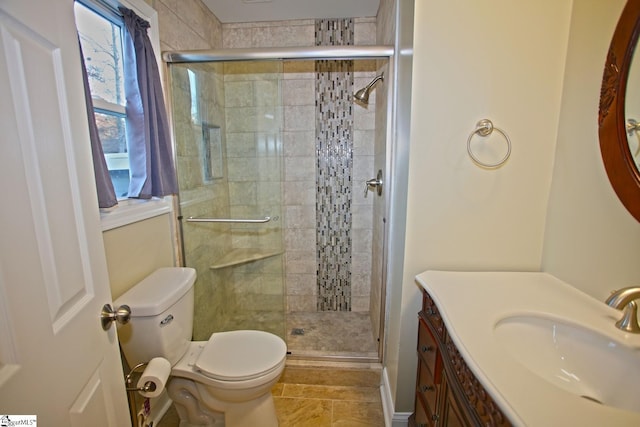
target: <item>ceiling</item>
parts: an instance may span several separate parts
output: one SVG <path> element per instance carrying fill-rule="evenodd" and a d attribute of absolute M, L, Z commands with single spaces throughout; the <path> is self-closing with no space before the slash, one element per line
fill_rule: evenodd
<path fill-rule="evenodd" d="M 369 17 L 376 16 L 380 0 L 202 0 L 222 23 L 266 21 L 272 21 L 296 19 L 309 19 L 351 17 Z"/>

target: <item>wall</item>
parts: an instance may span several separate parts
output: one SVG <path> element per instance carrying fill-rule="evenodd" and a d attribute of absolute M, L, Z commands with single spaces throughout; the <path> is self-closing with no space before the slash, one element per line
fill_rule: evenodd
<path fill-rule="evenodd" d="M 308 173 L 315 170 L 315 74 L 314 61 L 285 61 L 281 91 L 283 104 L 283 118 L 284 124 L 282 146 L 284 161 L 283 203 L 285 259 L 286 305 L 288 311 L 316 311 L 317 294 L 315 229 L 316 219 L 315 173 Z M 378 84 L 378 90 L 372 92 L 368 109 L 354 106 L 353 203 L 353 262 L 352 311 L 369 311 L 372 258 L 371 247 L 373 228 L 372 215 L 373 197 L 363 198 L 364 181 L 375 176 L 374 164 L 376 115 L 376 93 L 385 88 Z M 315 46 L 315 20 L 296 20 L 267 22 L 223 24 L 224 48 L 300 46 Z M 354 18 L 354 45 L 375 45 L 376 23 L 374 18 Z M 363 87 L 377 74 L 375 61 L 355 61 L 354 86 L 358 88 Z"/>
<path fill-rule="evenodd" d="M 225 140 L 224 135 L 224 94 L 222 78 L 222 64 L 175 64 L 170 68 L 171 88 L 171 106 L 180 196 L 180 214 L 185 218 L 226 218 L 230 216 L 229 203 L 228 176 L 224 167 Z M 210 269 L 211 265 L 229 251 L 231 244 L 228 225 L 188 222 L 183 219 L 181 229 L 183 237 L 184 263 L 197 271 L 197 280 L 194 286 L 194 339 L 199 340 L 207 339 L 211 334 L 211 328 L 220 329 L 220 325 L 215 323 L 217 313 L 222 312 L 228 307 L 225 288 L 213 284 L 217 282 L 226 282 L 228 274 Z M 209 135 L 211 161 L 205 161 L 205 135 Z M 197 95 L 192 98 L 189 71 L 195 80 Z M 211 165 L 211 169 L 205 174 L 205 164 Z"/>
<path fill-rule="evenodd" d="M 110 230 L 104 233 L 105 248 L 113 297 L 116 298 L 158 267 L 174 265 L 174 238 L 168 214 L 158 217 Z M 219 22 L 200 0 L 173 1 L 169 0 L 146 0 L 158 13 L 161 51 L 169 50 L 221 47 L 221 28 Z"/>
<path fill-rule="evenodd" d="M 428 269 L 483 270 L 540 270 L 545 221 L 558 125 L 569 24 L 571 1 L 512 2 L 507 0 L 492 0 L 481 3 L 456 0 L 447 2 L 425 1 L 416 2 L 414 25 L 413 83 L 406 238 L 402 283 L 393 283 L 388 326 L 388 352 L 386 366 L 397 412 L 412 411 L 416 360 L 417 313 L 420 305 L 419 291 L 414 281 L 415 275 Z M 466 142 L 477 121 L 487 117 L 509 134 L 513 143 L 512 156 L 504 166 L 495 170 L 482 169 L 471 161 L 466 151 Z M 486 143 L 498 148 L 503 142 L 496 134 Z M 490 151 L 478 147 L 478 154 L 492 159 Z"/>
<path fill-rule="evenodd" d="M 636 260 L 640 250 L 640 225 L 625 209 L 618 199 L 608 181 L 599 150 L 597 116 L 601 82 L 605 59 L 613 32 L 625 2 L 621 0 L 574 0 L 561 115 L 552 188 L 550 197 L 542 268 L 603 301 L 613 289 L 640 284 L 640 263 Z"/>
<path fill-rule="evenodd" d="M 222 44 L 222 27 L 216 16 L 207 8 L 201 0 L 146 0 L 158 13 L 160 32 L 161 51 L 174 50 L 203 49 L 221 48 Z"/>
<path fill-rule="evenodd" d="M 134 285 L 156 269 L 165 266 L 172 266 L 174 261 L 173 240 L 171 232 L 171 221 L 170 214 L 164 214 L 153 218 L 103 232 L 103 236 L 112 296 L 116 299 Z"/>
<path fill-rule="evenodd" d="M 315 46 L 315 20 L 291 20 L 289 21 L 273 21 L 223 24 L 223 48 L 285 47 Z M 368 45 L 375 44 L 376 27 L 374 18 L 354 18 L 354 45 Z"/>
<path fill-rule="evenodd" d="M 377 74 L 384 72 L 385 77 L 384 81 L 379 81 L 374 92 L 376 105 L 375 126 L 375 143 L 372 151 L 373 155 L 373 174 L 379 170 L 383 171 L 383 190 L 381 196 L 373 196 L 373 216 L 372 221 L 373 227 L 372 238 L 371 287 L 369 303 L 370 317 L 374 339 L 378 337 L 379 347 L 384 353 L 384 332 L 380 329 L 384 326 L 386 279 L 386 266 L 387 260 L 385 243 L 388 235 L 387 229 L 390 188 L 392 169 L 389 162 L 391 157 L 386 154 L 393 149 L 394 145 L 386 141 L 393 141 L 393 124 L 390 119 L 394 110 L 392 104 L 395 75 L 393 61 L 385 60 L 377 60 Z M 395 21 L 395 1 L 381 0 L 376 18 L 376 45 L 394 45 Z"/>

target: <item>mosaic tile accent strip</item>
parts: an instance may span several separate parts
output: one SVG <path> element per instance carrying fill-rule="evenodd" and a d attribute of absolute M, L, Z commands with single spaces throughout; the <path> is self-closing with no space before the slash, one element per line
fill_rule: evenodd
<path fill-rule="evenodd" d="M 351 97 L 353 90 L 353 60 L 332 61 L 323 60 L 315 62 L 316 80 L 316 205 L 317 284 L 318 288 L 317 311 L 351 311 L 351 251 L 352 243 L 351 232 L 352 210 L 353 128 L 353 105 Z M 316 45 L 352 45 L 354 33 L 353 19 L 327 19 L 316 21 Z"/>

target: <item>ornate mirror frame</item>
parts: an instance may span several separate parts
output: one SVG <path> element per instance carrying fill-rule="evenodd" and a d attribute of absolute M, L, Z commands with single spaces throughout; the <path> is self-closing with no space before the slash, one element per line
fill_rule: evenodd
<path fill-rule="evenodd" d="M 640 31 L 640 0 L 628 0 L 619 20 L 609 48 L 604 71 L 600 97 L 599 116 L 599 135 L 601 152 L 606 171 L 611 184 L 622 203 L 635 218 L 640 222 L 640 173 L 634 162 L 628 143 L 627 137 L 625 111 L 625 96 L 630 66 Z"/>

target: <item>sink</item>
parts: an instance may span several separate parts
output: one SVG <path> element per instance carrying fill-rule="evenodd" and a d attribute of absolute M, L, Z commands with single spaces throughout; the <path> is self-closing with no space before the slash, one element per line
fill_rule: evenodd
<path fill-rule="evenodd" d="M 632 348 L 619 343 L 596 331 L 564 320 L 541 314 L 525 314 L 506 317 L 496 323 L 494 333 L 497 340 L 504 348 L 504 352 L 512 357 L 534 374 L 565 391 L 593 402 L 629 411 L 640 412 L 640 348 Z"/>

